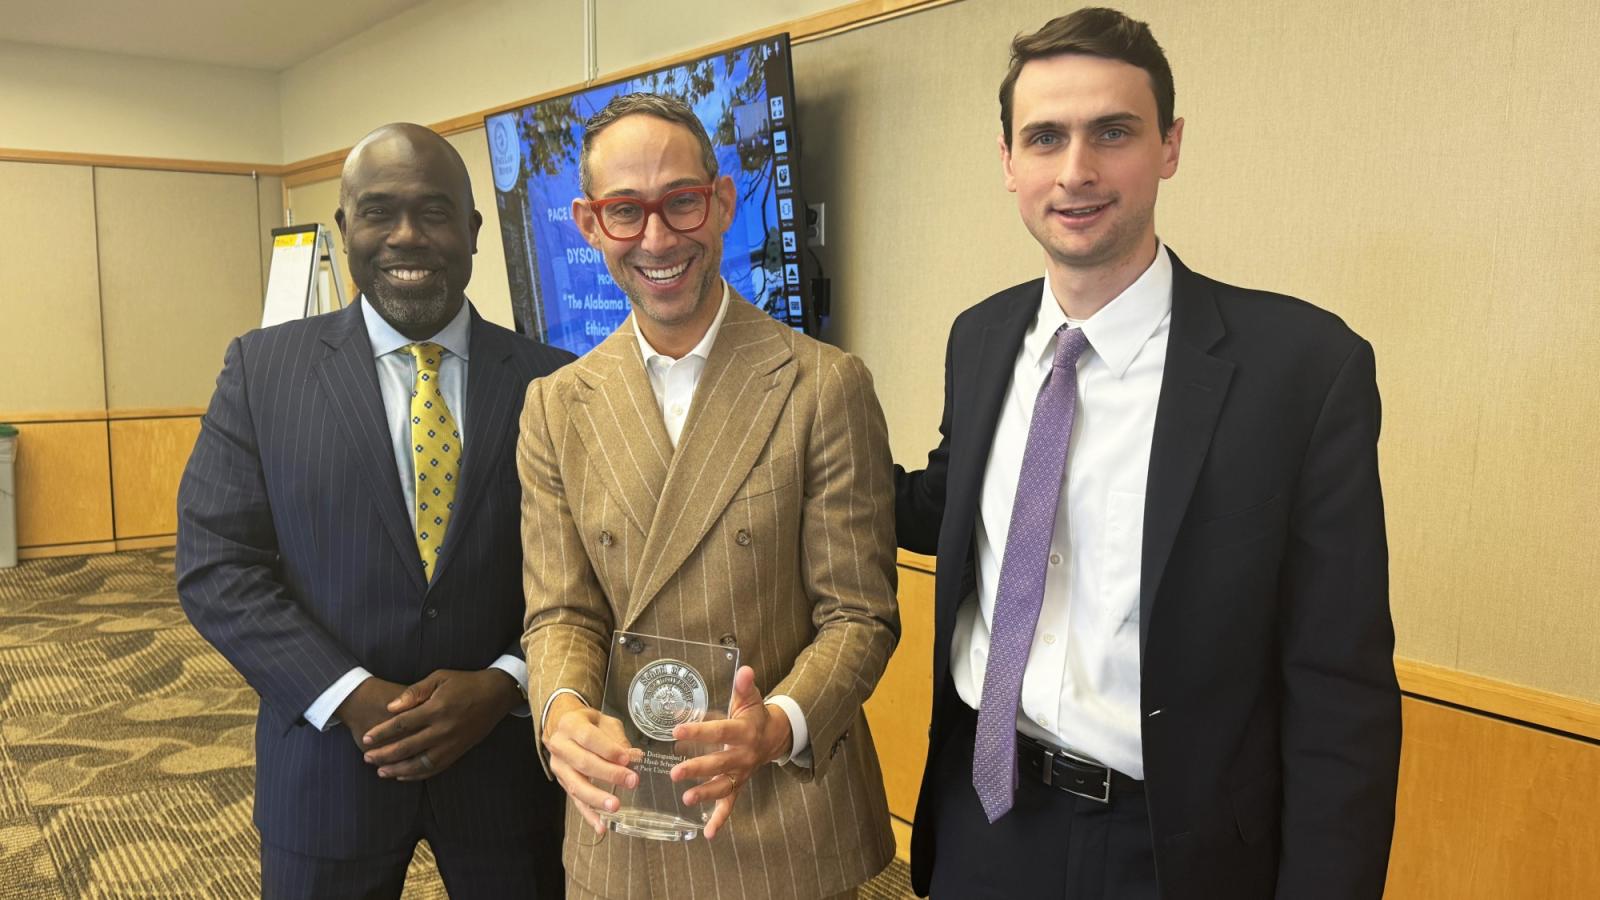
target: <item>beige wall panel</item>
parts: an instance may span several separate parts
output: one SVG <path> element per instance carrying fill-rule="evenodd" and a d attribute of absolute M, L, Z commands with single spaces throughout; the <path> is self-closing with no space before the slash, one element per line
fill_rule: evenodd
<path fill-rule="evenodd" d="M 1386 896 L 1392 900 L 1501 900 L 1509 899 L 1600 897 L 1600 762 L 1600 746 L 1421 701 L 1403 700 L 1405 727 L 1396 826 Z"/>
<path fill-rule="evenodd" d="M 336 251 L 339 255 L 341 268 L 348 275 L 343 239 L 338 230 L 334 215 L 339 206 L 339 179 L 333 179 L 291 187 L 288 190 L 288 207 L 292 215 L 292 223 L 298 225 L 317 223 L 325 225 L 332 231 Z"/>
<path fill-rule="evenodd" d="M 260 244 L 262 293 L 264 298 L 267 273 L 270 269 L 272 246 L 271 229 L 284 226 L 284 211 L 285 207 L 282 178 L 274 176 L 267 176 L 258 178 L 257 184 L 258 238 Z"/>
<path fill-rule="evenodd" d="M 1594 524 L 1600 499 L 1595 463 L 1600 434 L 1600 291 L 1600 169 L 1593 164 L 1593 150 L 1600 145 L 1600 120 L 1571 112 L 1590 105 L 1600 68 L 1592 49 L 1600 30 L 1600 12 L 1588 5 L 1567 15 L 1517 16 L 1516 41 L 1506 46 L 1517 102 L 1498 112 L 1505 135 L 1514 136 L 1495 184 L 1496 207 L 1523 211 L 1513 219 L 1494 218 L 1484 271 L 1493 308 L 1483 355 L 1468 362 L 1459 375 L 1483 392 L 1482 430 L 1472 475 L 1471 527 L 1460 557 L 1473 589 L 1464 593 L 1460 669 L 1592 700 L 1600 699 L 1600 620 L 1595 601 L 1600 574 L 1600 546 Z M 1536 159 L 1527 159 L 1526 135 L 1535 135 Z"/>
<path fill-rule="evenodd" d="M 179 481 L 200 429 L 200 417 L 183 417 L 110 421 L 109 439 L 115 535 L 118 540 L 172 534 L 176 532 L 176 500 Z"/>
<path fill-rule="evenodd" d="M 902 631 L 900 641 L 878 686 L 865 707 L 882 767 L 890 813 L 908 821 L 913 818 L 927 751 L 927 736 L 932 698 L 931 660 L 934 625 L 934 577 L 930 573 L 901 565 L 898 570 L 899 580 L 898 596 Z"/>
<path fill-rule="evenodd" d="M 50 411 L 103 409 L 105 402 L 92 173 L 85 167 L 0 162 L 0 220 L 15 224 L 0 242 L 0 328 L 6 336 L 6 374 L 0 378 L 0 415 Z"/>
<path fill-rule="evenodd" d="M 473 276 L 467 292 L 478 312 L 489 321 L 512 329 L 514 322 L 492 171 L 485 131 L 480 128 L 453 135 L 448 138 L 461 155 L 469 170 L 476 207 L 484 218 L 473 263 Z"/>
<path fill-rule="evenodd" d="M 111 496 L 106 421 L 82 422 L 27 423 L 19 426 L 18 454 L 15 464 L 17 507 L 17 539 L 20 547 L 106 541 L 113 538 Z"/>
<path fill-rule="evenodd" d="M 276 164 L 283 161 L 278 81 L 275 73 L 235 67 L 190 63 L 0 41 L 0 147 L 153 157 Z"/>
<path fill-rule="evenodd" d="M 209 400 L 228 340 L 259 324 L 263 292 L 256 185 L 251 177 L 97 168 L 96 176 L 108 400 L 111 409 L 205 406 Z"/>

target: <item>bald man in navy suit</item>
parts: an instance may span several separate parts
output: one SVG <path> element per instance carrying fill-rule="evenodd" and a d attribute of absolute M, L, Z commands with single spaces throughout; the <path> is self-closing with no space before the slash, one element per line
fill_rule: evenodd
<path fill-rule="evenodd" d="M 194 625 L 259 691 L 255 820 L 262 838 L 262 888 L 264 897 L 398 897 L 417 841 L 426 838 L 454 898 L 561 897 L 561 791 L 542 777 L 525 703 L 527 671 L 520 646 L 524 605 L 515 440 L 524 387 L 572 357 L 484 321 L 464 298 L 480 224 L 464 163 L 446 140 L 418 125 L 393 125 L 376 130 L 352 150 L 344 171 L 337 217 L 361 300 L 342 311 L 252 332 L 232 342 L 179 492 L 178 568 L 180 600 Z"/>

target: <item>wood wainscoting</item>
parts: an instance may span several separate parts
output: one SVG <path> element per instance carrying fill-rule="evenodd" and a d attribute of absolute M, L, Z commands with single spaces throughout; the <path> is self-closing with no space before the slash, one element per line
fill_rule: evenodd
<path fill-rule="evenodd" d="M 1396 900 L 1535 900 L 1600 897 L 1600 705 L 1408 660 L 1396 660 L 1403 693 L 1404 734 L 1396 826 L 1386 897 Z M 903 552 L 898 556 L 902 640 L 867 708 L 882 765 L 891 813 L 898 819 L 911 822 L 926 755 L 934 604 L 933 559 Z"/>
<path fill-rule="evenodd" d="M 108 552 L 172 544 L 175 538 L 177 484 L 199 431 L 201 410 L 193 408 L 0 414 L 0 420 L 14 423 L 19 430 L 16 466 L 18 558 L 25 559 Z"/>

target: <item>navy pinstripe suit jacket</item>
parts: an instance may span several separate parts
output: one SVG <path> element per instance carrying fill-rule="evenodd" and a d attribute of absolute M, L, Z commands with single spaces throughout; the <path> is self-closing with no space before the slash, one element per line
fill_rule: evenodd
<path fill-rule="evenodd" d="M 502 654 L 520 655 L 523 610 L 518 479 L 513 455 L 525 385 L 570 360 L 571 355 L 485 322 L 472 310 L 461 482 L 435 576 L 426 584 L 399 481 L 369 340 L 358 303 L 342 311 L 251 332 L 233 341 L 179 490 L 177 565 L 179 597 L 192 623 L 259 692 L 255 821 L 265 841 L 288 850 L 324 857 L 353 858 L 395 849 L 415 835 L 425 791 L 439 826 L 467 841 L 527 845 L 559 819 L 560 799 L 540 773 L 532 725 L 509 716 L 455 765 L 424 783 L 381 781 L 341 725 L 319 733 L 301 715 L 334 681 L 358 664 L 387 680 L 407 685 L 438 669 L 481 670 Z"/>

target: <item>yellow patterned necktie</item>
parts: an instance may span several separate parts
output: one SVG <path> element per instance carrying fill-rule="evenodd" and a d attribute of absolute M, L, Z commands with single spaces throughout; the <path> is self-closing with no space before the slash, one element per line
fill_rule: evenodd
<path fill-rule="evenodd" d="M 414 472 L 417 546 L 424 566 L 425 579 L 431 580 L 453 507 L 460 465 L 461 439 L 457 424 L 446 403 L 439 384 L 439 368 L 443 355 L 442 347 L 432 342 L 419 342 L 406 346 L 416 363 L 416 378 L 411 396 L 411 431 Z"/>

